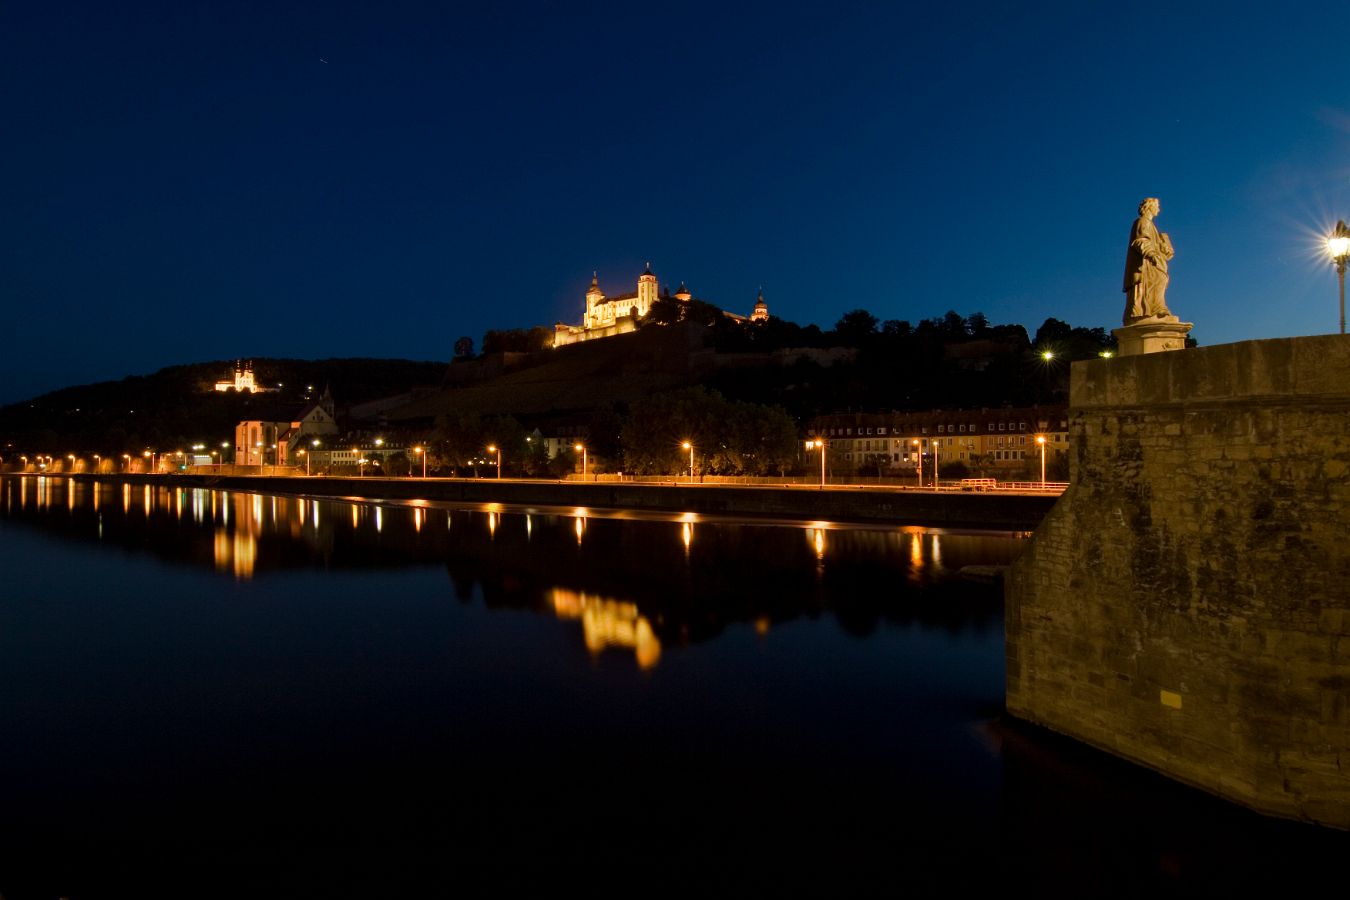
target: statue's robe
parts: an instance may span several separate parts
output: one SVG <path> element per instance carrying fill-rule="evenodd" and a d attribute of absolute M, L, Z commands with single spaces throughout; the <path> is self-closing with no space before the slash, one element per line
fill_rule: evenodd
<path fill-rule="evenodd" d="M 1134 321 L 1155 316 L 1166 316 L 1170 314 L 1165 302 L 1165 294 L 1168 283 L 1167 259 L 1173 255 L 1171 246 L 1165 235 L 1161 235 L 1152 220 L 1141 215 L 1132 225 L 1122 288 L 1126 294 L 1126 304 L 1123 319 L 1127 325 Z"/>

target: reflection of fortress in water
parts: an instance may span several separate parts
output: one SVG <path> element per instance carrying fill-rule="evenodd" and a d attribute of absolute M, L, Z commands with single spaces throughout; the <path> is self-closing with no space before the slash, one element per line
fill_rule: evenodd
<path fill-rule="evenodd" d="M 776 624 L 829 611 L 851 633 L 865 635 L 892 622 L 916 621 L 949 630 L 996 627 L 999 613 L 994 589 L 966 584 L 952 577 L 961 565 L 1010 563 L 1020 543 L 1008 534 L 954 534 L 919 528 L 841 528 L 815 522 L 794 526 L 712 521 L 690 514 L 654 520 L 601 518 L 584 509 L 543 512 L 439 508 L 421 504 L 392 506 L 145 484 L 70 482 L 65 478 L 0 476 L 0 514 L 5 520 L 29 522 L 73 539 L 90 540 L 209 568 L 241 580 L 299 567 L 345 569 L 444 564 L 457 597 L 491 607 L 535 610 L 580 624 L 583 646 L 593 655 L 621 649 L 645 669 L 656 665 L 669 648 L 707 640 L 734 624 L 750 625 L 763 636 Z"/>

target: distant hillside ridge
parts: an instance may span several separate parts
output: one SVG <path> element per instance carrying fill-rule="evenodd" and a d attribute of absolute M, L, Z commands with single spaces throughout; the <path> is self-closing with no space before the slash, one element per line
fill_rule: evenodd
<path fill-rule="evenodd" d="M 233 375 L 235 359 L 171 366 L 147 375 L 128 376 L 124 379 L 64 388 L 0 408 L 0 447 L 12 450 L 54 453 L 79 450 L 115 453 L 155 449 L 185 449 L 197 443 L 213 446 L 232 438 L 235 423 L 247 419 L 285 420 L 329 389 L 340 411 L 352 405 L 443 383 L 446 362 L 363 358 L 306 360 L 252 357 L 257 383 L 276 391 L 256 394 L 214 391 L 215 382 Z"/>

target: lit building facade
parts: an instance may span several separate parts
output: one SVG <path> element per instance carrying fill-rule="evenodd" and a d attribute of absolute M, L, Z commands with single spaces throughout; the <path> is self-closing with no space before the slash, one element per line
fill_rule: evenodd
<path fill-rule="evenodd" d="M 586 298 L 581 325 L 555 324 L 554 347 L 636 331 L 638 320 L 647 315 L 658 299 L 669 297 L 681 302 L 690 302 L 692 295 L 682 282 L 674 295 L 661 292 L 657 278 L 648 265 L 638 279 L 635 291 L 612 297 L 605 295 L 599 286 L 598 273 L 594 273 Z M 727 317 L 739 322 L 760 322 L 769 320 L 769 312 L 761 291 L 750 317 L 724 312 Z"/>
<path fill-rule="evenodd" d="M 834 461 L 857 468 L 914 469 L 921 459 L 930 459 L 935 449 L 941 462 L 961 461 L 972 467 L 1013 470 L 1023 468 L 1028 460 L 1040 459 L 1037 436 L 1045 436 L 1047 456 L 1068 453 L 1068 412 L 1065 406 L 1038 406 L 1032 407 L 874 414 L 852 413 L 821 416 L 811 422 L 807 430 L 808 437 L 824 439 Z"/>
<path fill-rule="evenodd" d="M 256 382 L 252 360 L 246 363 L 242 361 L 236 361 L 233 380 L 224 380 L 216 382 L 214 386 L 215 391 L 224 392 L 232 390 L 252 393 L 269 392 L 276 389 L 261 387 Z"/>

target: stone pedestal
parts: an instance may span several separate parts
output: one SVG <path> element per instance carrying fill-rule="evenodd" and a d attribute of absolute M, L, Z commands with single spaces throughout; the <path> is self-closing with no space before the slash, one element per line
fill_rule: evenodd
<path fill-rule="evenodd" d="M 1168 316 L 1163 318 L 1146 320 L 1112 330 L 1112 334 L 1117 338 L 1121 357 L 1184 349 L 1186 336 L 1193 327 L 1193 323 L 1183 323 L 1175 316 Z"/>

